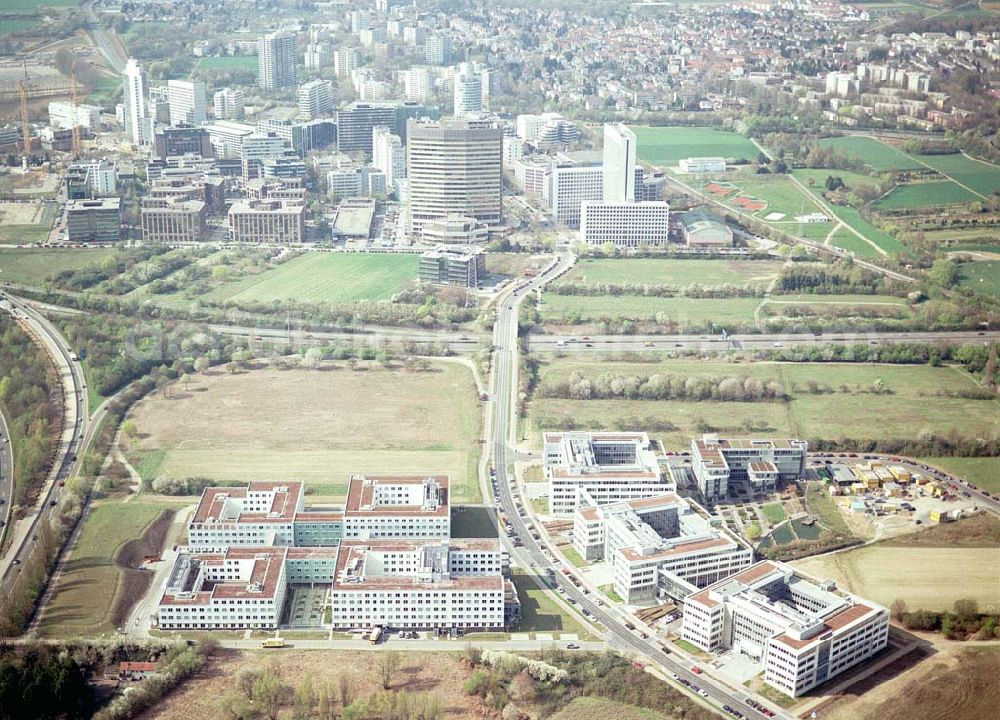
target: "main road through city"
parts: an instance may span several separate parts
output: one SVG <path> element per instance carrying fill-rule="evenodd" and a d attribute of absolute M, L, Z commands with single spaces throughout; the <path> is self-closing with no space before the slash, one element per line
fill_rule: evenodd
<path fill-rule="evenodd" d="M 488 440 L 497 474 L 501 505 L 523 547 L 510 549 L 513 557 L 530 572 L 535 568 L 540 574 L 553 565 L 531 534 L 524 520 L 516 509 L 511 479 L 507 472 L 508 465 L 516 458 L 516 450 L 513 446 L 514 414 L 516 407 L 519 352 L 518 341 L 518 309 L 524 298 L 566 269 L 572 262 L 571 256 L 560 256 L 558 260 L 536 279 L 513 288 L 498 301 L 494 326 L 494 371 L 491 400 L 493 409 Z M 655 638 L 647 640 L 626 628 L 624 619 L 599 605 L 560 572 L 555 572 L 554 581 L 582 609 L 608 629 L 607 639 L 614 648 L 651 659 L 672 673 L 705 690 L 709 700 L 718 706 L 727 705 L 737 709 L 747 717 L 758 718 L 764 717 L 745 704 L 747 694 L 733 690 L 704 675 L 691 673 L 689 663 L 680 661 L 665 653 Z"/>

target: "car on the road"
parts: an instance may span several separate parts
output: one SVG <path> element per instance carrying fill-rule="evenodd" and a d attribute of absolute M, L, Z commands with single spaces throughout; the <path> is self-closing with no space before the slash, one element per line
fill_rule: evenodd
<path fill-rule="evenodd" d="M 580 649 L 580 645 L 576 643 L 571 643 L 566 644 L 566 649 L 571 650 L 575 650 Z"/>
<path fill-rule="evenodd" d="M 679 679 L 679 677 L 676 672 L 671 672 L 670 675 L 672 679 L 677 680 Z"/>
<path fill-rule="evenodd" d="M 698 666 L 692 666 L 691 671 L 696 674 L 701 674 L 703 673 L 702 669 Z"/>
<path fill-rule="evenodd" d="M 11 561 L 11 564 L 14 565 L 18 565 L 21 563 L 20 559 L 15 558 L 15 559 Z"/>
<path fill-rule="evenodd" d="M 708 692 L 704 689 L 699 689 L 699 694 L 706 698 L 710 697 L 709 696 Z"/>

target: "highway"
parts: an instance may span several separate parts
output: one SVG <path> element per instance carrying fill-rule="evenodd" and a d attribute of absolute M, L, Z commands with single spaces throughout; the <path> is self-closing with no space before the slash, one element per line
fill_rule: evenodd
<path fill-rule="evenodd" d="M 508 476 L 507 468 L 516 458 L 516 450 L 513 445 L 514 417 L 516 406 L 519 349 L 517 343 L 518 309 L 523 299 L 567 267 L 573 261 L 571 256 L 560 256 L 557 262 L 534 280 L 514 287 L 499 300 L 494 328 L 495 357 L 493 367 L 491 437 L 487 438 L 499 481 L 498 486 L 502 508 L 522 546 L 509 548 L 512 556 L 529 572 L 536 568 L 539 573 L 556 565 L 533 538 L 524 518 L 517 510 L 513 478 Z M 579 588 L 562 573 L 557 571 L 553 580 L 576 605 L 607 628 L 607 639 L 612 646 L 624 652 L 653 660 L 671 673 L 706 691 L 709 699 L 719 709 L 723 704 L 736 708 L 747 718 L 765 717 L 745 704 L 746 693 L 736 692 L 704 675 L 691 672 L 691 664 L 666 653 L 657 641 L 644 639 L 624 626 L 624 618 L 607 610 L 592 599 L 593 595 Z M 779 717 L 784 714 L 773 707 Z"/>
<path fill-rule="evenodd" d="M 93 7 L 93 2 L 86 2 L 81 7 L 86 14 L 90 25 L 89 33 L 96 47 L 105 58 L 112 69 L 119 74 L 124 74 L 127 59 L 124 55 L 121 45 L 112 38 L 103 27 Z"/>
<path fill-rule="evenodd" d="M 61 335 L 43 316 L 23 303 L 0 293 L 0 298 L 10 312 L 28 323 L 46 345 L 58 364 L 57 371 L 61 376 L 64 394 L 65 425 L 52 472 L 41 494 L 40 503 L 34 513 L 20 522 L 15 529 L 11 547 L 0 562 L 0 597 L 9 596 L 13 583 L 34 549 L 36 532 L 41 523 L 48 521 L 63 492 L 63 484 L 72 475 L 77 462 L 77 456 L 90 440 L 90 427 L 87 415 L 87 397 L 81 366 L 70 358 L 70 351 Z"/>
<path fill-rule="evenodd" d="M 10 521 L 13 499 L 14 480 L 13 475 L 13 450 L 9 440 L 10 435 L 6 420 L 2 412 L 0 412 L 0 434 L 2 438 L 0 442 L 0 503 L 4 503 L 0 509 L 0 538 L 2 538 L 7 525 Z"/>

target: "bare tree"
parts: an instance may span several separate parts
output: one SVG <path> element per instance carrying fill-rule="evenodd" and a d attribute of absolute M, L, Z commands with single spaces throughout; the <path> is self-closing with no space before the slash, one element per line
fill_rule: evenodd
<path fill-rule="evenodd" d="M 376 664 L 381 680 L 383 689 L 389 690 L 391 682 L 393 676 L 399 668 L 401 662 L 401 658 L 398 651 L 386 651 L 379 654 Z"/>
<path fill-rule="evenodd" d="M 341 704 L 345 708 L 351 705 L 355 697 L 355 681 L 352 673 L 346 672 L 341 672 L 338 677 L 338 686 Z"/>

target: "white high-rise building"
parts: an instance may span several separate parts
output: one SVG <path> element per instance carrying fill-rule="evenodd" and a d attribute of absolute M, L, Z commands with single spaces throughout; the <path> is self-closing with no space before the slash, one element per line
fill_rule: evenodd
<path fill-rule="evenodd" d="M 383 173 L 386 180 L 387 188 L 391 189 L 397 179 L 405 177 L 406 173 L 406 164 L 405 151 L 399 136 L 392 134 L 390 129 L 386 126 L 376 126 L 373 130 L 373 166 Z"/>
<path fill-rule="evenodd" d="M 636 158 L 636 135 L 622 123 L 606 123 L 604 127 L 603 165 L 604 171 L 604 203 L 624 203 L 636 201 L 635 180 Z"/>
<path fill-rule="evenodd" d="M 144 130 L 146 116 L 146 105 L 147 84 L 145 72 L 141 64 L 133 58 L 129 58 L 125 68 L 124 91 L 124 109 L 125 131 L 128 138 L 134 143 L 138 145 L 148 144 L 151 140 Z"/>
<path fill-rule="evenodd" d="M 454 78 L 454 109 L 453 113 L 455 117 L 474 117 L 480 115 L 483 111 L 483 93 L 482 76 L 473 63 L 462 63 Z"/>
<path fill-rule="evenodd" d="M 101 107 L 85 104 L 74 104 L 70 102 L 55 101 L 48 104 L 49 123 L 53 128 L 62 129 L 70 129 L 77 126 L 95 133 L 100 127 L 100 117 Z"/>
<path fill-rule="evenodd" d="M 241 89 L 225 88 L 214 93 L 213 98 L 213 108 L 216 120 L 229 120 L 242 118 L 244 107 L 244 94 Z"/>
<path fill-rule="evenodd" d="M 360 67 L 362 63 L 362 59 L 360 51 L 357 48 L 349 47 L 339 48 L 334 55 L 334 70 L 338 78 L 351 78 L 354 71 Z"/>
<path fill-rule="evenodd" d="M 601 201 L 603 197 L 603 171 L 601 165 L 582 165 L 569 164 L 552 166 L 547 179 L 547 200 L 556 221 L 572 229 L 578 229 L 580 225 L 582 203 L 586 201 Z"/>
<path fill-rule="evenodd" d="M 264 36 L 258 42 L 258 85 L 265 90 L 269 90 L 286 87 L 292 87 L 296 85 L 296 39 L 294 34 L 282 32 L 275 32 Z"/>
<path fill-rule="evenodd" d="M 325 80 L 313 80 L 300 86 L 298 90 L 298 101 L 299 117 L 310 120 L 332 114 L 334 108 L 330 82 Z"/>
<path fill-rule="evenodd" d="M 307 44 L 304 56 L 304 64 L 307 69 L 312 70 L 319 70 L 329 65 L 331 61 L 332 55 L 331 49 L 329 44 L 325 42 L 317 42 Z"/>
<path fill-rule="evenodd" d="M 410 119 L 407 124 L 407 170 L 411 232 L 419 236 L 425 221 L 452 215 L 470 217 L 491 226 L 501 223 L 502 130 L 491 123 L 454 119 L 435 122 L 418 122 Z"/>
<path fill-rule="evenodd" d="M 403 79 L 405 96 L 407 100 L 419 102 L 423 103 L 427 101 L 431 91 L 432 85 L 432 80 L 430 71 L 425 68 L 413 68 L 405 71 Z"/>
<path fill-rule="evenodd" d="M 197 125 L 207 122 L 206 84 L 202 81 L 176 80 L 168 80 L 168 101 L 170 121 L 171 125 Z"/>
<path fill-rule="evenodd" d="M 661 246 L 668 242 L 669 204 L 663 201 L 627 202 L 586 202 L 581 202 L 580 241 L 599 247 L 608 243 L 621 247 L 637 248 L 645 245 L 652 246 Z M 605 183 L 605 194 L 608 187 Z"/>
<path fill-rule="evenodd" d="M 435 33 L 427 37 L 425 43 L 425 59 L 428 64 L 437 65 L 447 65 L 451 63 L 452 59 L 452 44 L 451 37 L 446 34 L 439 34 Z"/>

